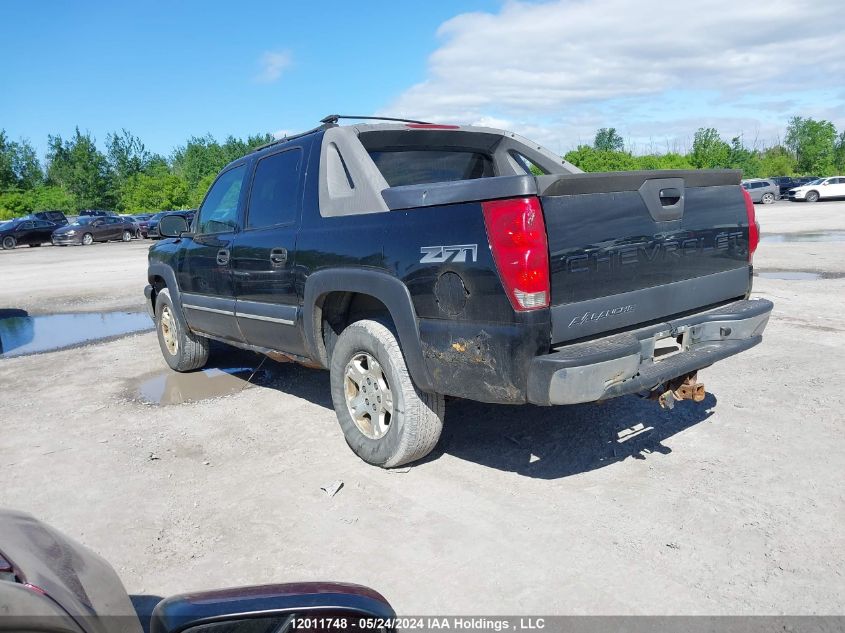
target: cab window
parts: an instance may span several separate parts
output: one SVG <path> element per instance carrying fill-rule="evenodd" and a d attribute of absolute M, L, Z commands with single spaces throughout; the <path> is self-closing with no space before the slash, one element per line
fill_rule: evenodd
<path fill-rule="evenodd" d="M 294 223 L 298 216 L 298 198 L 302 152 L 299 147 L 261 159 L 257 164 L 250 195 L 247 217 L 247 229 L 259 228 Z"/>
<path fill-rule="evenodd" d="M 214 183 L 208 193 L 200 209 L 196 233 L 201 234 L 211 234 L 235 231 L 238 227 L 238 204 L 246 170 L 246 165 L 240 165 L 222 174 Z"/>

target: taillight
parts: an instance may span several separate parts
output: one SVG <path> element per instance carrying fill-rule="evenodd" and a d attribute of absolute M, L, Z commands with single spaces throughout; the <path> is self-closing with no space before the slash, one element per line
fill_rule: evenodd
<path fill-rule="evenodd" d="M 748 222 L 748 261 L 751 262 L 755 251 L 759 243 L 759 224 L 756 219 L 754 204 L 747 190 L 741 189 L 745 200 L 745 204 Z"/>
<path fill-rule="evenodd" d="M 512 306 L 517 312 L 544 308 L 549 306 L 550 288 L 548 247 L 543 215 L 539 199 L 535 197 L 529 197 L 481 202 L 488 238 L 496 266 Z"/>

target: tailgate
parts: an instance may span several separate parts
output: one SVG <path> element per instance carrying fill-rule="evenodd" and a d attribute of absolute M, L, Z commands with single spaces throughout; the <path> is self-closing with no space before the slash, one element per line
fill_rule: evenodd
<path fill-rule="evenodd" d="M 648 171 L 541 176 L 537 178 L 538 192 L 543 208 L 550 252 L 552 343 L 568 341 L 668 317 L 747 295 L 751 281 L 747 254 L 748 222 L 739 171 L 701 171 Z"/>

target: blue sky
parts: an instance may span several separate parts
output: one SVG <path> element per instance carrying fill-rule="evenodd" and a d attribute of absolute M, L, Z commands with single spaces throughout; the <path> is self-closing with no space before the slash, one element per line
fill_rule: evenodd
<path fill-rule="evenodd" d="M 638 0 L 539 0 L 527 2 L 508 0 L 293 2 L 258 0 L 243 2 L 71 2 L 31 0 L 0 3 L 0 24 L 8 25 L 0 42 L 0 126 L 13 138 L 29 138 L 42 153 L 49 133 L 69 135 L 77 124 L 103 141 L 107 132 L 126 128 L 142 138 L 150 150 L 166 154 L 192 135 L 244 136 L 250 133 L 305 130 L 328 113 L 379 114 L 506 127 L 562 152 L 590 139 L 597 127 L 616 126 L 634 151 L 685 149 L 699 126 L 716 126 L 727 139 L 741 134 L 748 145 L 777 142 L 792 114 L 828 119 L 845 130 L 845 14 L 838 0 L 769 0 L 765 10 L 751 0 Z M 812 15 L 812 28 L 799 28 Z"/>
<path fill-rule="evenodd" d="M 0 125 L 11 137 L 26 137 L 43 150 L 48 133 L 72 134 L 75 124 L 92 132 L 101 143 L 107 132 L 125 127 L 138 135 L 154 151 L 166 153 L 190 136 L 210 133 L 218 137 L 279 130 L 301 130 L 316 126 L 321 117 L 334 112 L 371 113 L 424 76 L 427 56 L 434 50 L 436 27 L 456 13 L 454 1 L 429 1 L 424 3 L 382 2 L 289 2 L 258 0 L 243 2 L 32 2 L 3 2 L 0 8 L 0 22 L 9 26 L 0 40 L 0 87 Z M 266 53 L 287 54 L 291 60 L 275 81 L 262 75 Z M 494 0 L 461 1 L 460 10 L 494 10 L 501 4 Z"/>

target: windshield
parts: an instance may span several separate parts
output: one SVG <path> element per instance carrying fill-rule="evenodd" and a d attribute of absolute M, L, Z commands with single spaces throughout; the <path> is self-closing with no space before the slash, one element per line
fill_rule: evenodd
<path fill-rule="evenodd" d="M 811 181 L 805 184 L 808 185 L 815 185 L 820 184 L 825 181 L 825 178 L 818 178 L 816 179 Z"/>
<path fill-rule="evenodd" d="M 95 216 L 82 216 L 73 222 L 73 225 L 80 226 L 90 224 L 98 218 Z"/>
<path fill-rule="evenodd" d="M 17 222 L 17 221 L 12 220 L 14 221 L 10 221 L 0 222 L 0 231 L 5 231 L 14 228 Z"/>

